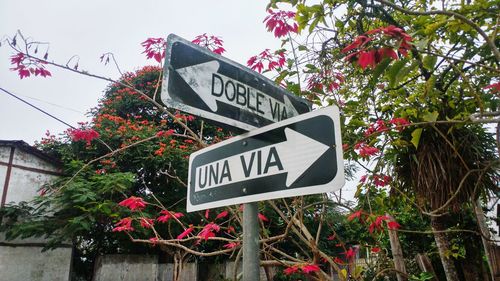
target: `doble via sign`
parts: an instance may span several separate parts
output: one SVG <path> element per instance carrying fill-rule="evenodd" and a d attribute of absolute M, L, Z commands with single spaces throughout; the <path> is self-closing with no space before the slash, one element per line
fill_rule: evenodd
<path fill-rule="evenodd" d="M 227 140 L 191 154 L 189 165 L 187 211 L 192 211 L 243 203 L 287 197 L 328 192 L 340 189 L 344 183 L 343 161 L 338 107 L 328 107 L 282 121 Z"/>
<path fill-rule="evenodd" d="M 224 124 L 242 129 L 247 131 L 280 121 L 310 111 L 310 103 L 291 94 L 265 77 L 241 65 L 172 34 L 167 37 L 166 58 L 161 98 L 165 105 L 205 118 Z"/>

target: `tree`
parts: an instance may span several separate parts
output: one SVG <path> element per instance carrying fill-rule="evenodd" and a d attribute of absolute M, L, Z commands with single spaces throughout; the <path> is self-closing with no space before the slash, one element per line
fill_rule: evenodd
<path fill-rule="evenodd" d="M 287 2 L 296 7 L 299 28 L 309 33 L 308 38 L 316 38 L 297 48 L 305 53 L 296 56 L 304 59 L 297 63 L 305 66 L 304 72 L 309 82 L 307 95 L 322 103 L 337 104 L 342 109 L 345 119 L 344 138 L 352 148 L 349 153 L 353 160 L 373 160 L 368 167 L 367 181 L 375 185 L 384 177 L 390 175 L 393 193 L 406 197 L 424 214 L 430 215 L 438 247 L 448 280 L 458 280 L 452 259 L 447 256 L 449 241 L 443 231 L 448 228 L 444 214 L 458 212 L 466 205 L 474 205 L 477 199 L 487 197 L 490 192 L 498 189 L 498 156 L 493 138 L 480 123 L 496 123 L 498 119 L 498 64 L 500 57 L 497 45 L 497 14 L 492 11 L 498 8 L 497 3 L 479 1 L 436 4 L 426 1 L 395 1 L 376 0 L 371 2 L 361 1 L 324 1 L 310 6 L 304 1 L 271 1 L 271 6 L 276 7 L 279 2 Z M 371 189 L 365 184 L 362 193 L 371 194 Z"/>

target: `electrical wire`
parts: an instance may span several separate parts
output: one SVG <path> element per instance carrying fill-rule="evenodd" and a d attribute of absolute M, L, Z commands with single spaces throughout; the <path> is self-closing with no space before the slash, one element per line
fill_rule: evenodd
<path fill-rule="evenodd" d="M 77 129 L 75 127 L 58 118 L 44 110 L 19 97 L 11 92 L 1 87 L 0 86 L 0 90 L 5 93 L 13 97 L 26 104 L 35 109 L 52 118 L 56 120 L 73 129 Z"/>

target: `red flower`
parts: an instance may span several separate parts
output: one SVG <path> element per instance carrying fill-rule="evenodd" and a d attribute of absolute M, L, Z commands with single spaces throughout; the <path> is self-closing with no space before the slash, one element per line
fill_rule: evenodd
<path fill-rule="evenodd" d="M 157 132 L 156 136 L 159 137 L 167 137 L 172 135 L 175 131 L 171 129 L 166 131 L 161 131 Z"/>
<path fill-rule="evenodd" d="M 373 247 L 371 250 L 372 253 L 377 253 L 381 251 L 382 250 L 378 247 Z"/>
<path fill-rule="evenodd" d="M 251 57 L 247 62 L 247 66 L 261 74 L 264 68 L 264 63 L 267 63 L 266 71 L 270 71 L 275 69 L 279 67 L 279 68 L 283 67 L 286 61 L 285 55 L 284 51 L 280 50 L 273 53 L 272 54 L 268 48 L 258 55 Z"/>
<path fill-rule="evenodd" d="M 328 242 L 329 241 L 333 241 L 335 238 L 335 234 L 333 234 L 327 237 Z"/>
<path fill-rule="evenodd" d="M 387 185 L 391 182 L 392 178 L 390 176 L 384 175 L 374 175 L 373 178 L 374 185 L 378 187 L 382 187 Z"/>
<path fill-rule="evenodd" d="M 260 213 L 258 213 L 258 217 L 261 221 L 266 222 L 270 220 L 262 214 Z"/>
<path fill-rule="evenodd" d="M 154 245 L 156 245 L 158 241 L 158 238 L 157 237 L 153 237 L 148 240 Z"/>
<path fill-rule="evenodd" d="M 320 267 L 318 265 L 314 264 L 308 264 L 310 265 L 306 265 L 301 268 L 301 269 L 304 273 L 308 274 L 312 272 L 316 272 L 320 270 Z"/>
<path fill-rule="evenodd" d="M 112 231 L 115 232 L 128 231 L 132 231 L 135 229 L 131 226 L 132 220 L 130 217 L 127 217 L 120 220 L 120 221 L 115 224 L 115 226 Z"/>
<path fill-rule="evenodd" d="M 220 213 L 216 216 L 216 220 L 220 218 L 223 218 L 227 216 L 228 215 L 228 211 L 226 210 Z"/>
<path fill-rule="evenodd" d="M 379 153 L 379 149 L 374 147 L 372 147 L 363 142 L 359 142 L 361 143 L 357 143 L 354 148 L 356 150 L 358 150 L 359 155 L 363 158 L 367 158 L 376 154 Z"/>
<path fill-rule="evenodd" d="M 128 207 L 129 209 L 133 211 L 137 210 L 141 210 L 145 208 L 147 204 L 143 199 L 139 197 L 132 196 L 124 200 L 119 203 L 120 206 Z"/>
<path fill-rule="evenodd" d="M 350 221 L 351 221 L 356 218 L 357 218 L 361 221 L 362 210 L 359 210 L 355 212 L 348 216 L 347 220 Z"/>
<path fill-rule="evenodd" d="M 375 68 L 376 64 L 376 57 L 377 51 L 375 50 L 371 50 L 369 51 L 361 51 L 358 58 L 358 64 L 362 67 L 360 68 L 365 69 L 366 67 Z"/>
<path fill-rule="evenodd" d="M 387 223 L 387 227 L 392 230 L 396 230 L 400 228 L 401 226 L 398 222 L 394 221 L 390 221 L 388 222 Z"/>
<path fill-rule="evenodd" d="M 165 57 L 165 53 L 166 45 L 165 39 L 161 38 L 148 38 L 148 39 L 141 43 L 141 44 L 145 49 L 146 50 L 142 52 L 146 54 L 147 59 L 149 59 L 153 58 L 159 63 L 161 63 L 161 60 Z"/>
<path fill-rule="evenodd" d="M 238 242 L 232 242 L 228 243 L 222 246 L 225 248 L 230 249 L 231 249 L 236 247 L 240 245 L 240 243 Z"/>
<path fill-rule="evenodd" d="M 167 210 L 163 210 L 159 213 L 164 215 L 159 217 L 158 216 L 157 221 L 166 223 L 170 218 L 179 218 L 183 216 L 185 216 L 181 213 L 174 213 Z"/>
<path fill-rule="evenodd" d="M 484 89 L 492 89 L 491 91 L 495 93 L 500 92 L 500 82 L 496 82 L 498 83 L 493 83 L 483 88 Z"/>
<path fill-rule="evenodd" d="M 366 36 L 362 35 L 356 37 L 353 43 L 352 43 L 346 47 L 340 52 L 342 53 L 346 53 L 354 49 L 362 47 L 372 40 L 372 39 Z"/>
<path fill-rule="evenodd" d="M 214 223 L 210 223 L 206 225 L 198 235 L 199 236 L 200 236 L 206 241 L 211 237 L 215 237 L 215 233 L 213 231 L 217 232 L 220 230 L 220 226 Z"/>
<path fill-rule="evenodd" d="M 68 131 L 69 135 L 73 141 L 78 141 L 83 140 L 87 142 L 87 145 L 90 145 L 90 142 L 100 136 L 98 132 L 92 129 L 71 129 L 69 130 Z"/>
<path fill-rule="evenodd" d="M 340 265 L 344 264 L 344 261 L 337 257 L 335 257 L 333 261 L 338 264 L 342 264 Z"/>
<path fill-rule="evenodd" d="M 182 239 L 191 233 L 194 229 L 192 225 L 190 225 L 190 227 L 185 230 L 180 234 L 177 237 L 177 239 L 180 239 L 178 240 Z"/>
<path fill-rule="evenodd" d="M 293 265 L 295 266 L 289 267 L 287 268 L 283 271 L 285 275 L 291 275 L 295 273 L 299 270 L 299 267 L 297 265 Z"/>
<path fill-rule="evenodd" d="M 378 216 L 375 220 L 375 221 L 370 224 L 369 228 L 369 232 L 371 233 L 375 230 L 379 231 L 382 230 L 382 222 L 391 219 L 387 216 L 383 215 L 384 216 Z"/>
<path fill-rule="evenodd" d="M 348 250 L 343 253 L 345 256 L 347 260 L 348 260 L 354 257 L 356 253 L 356 252 L 351 246 Z"/>
<path fill-rule="evenodd" d="M 208 219 L 209 217 L 210 208 L 209 210 L 208 208 L 205 212 L 205 218 Z"/>
<path fill-rule="evenodd" d="M 400 132 L 404 130 L 404 126 L 405 127 L 411 124 L 409 121 L 404 118 L 394 118 L 390 120 L 389 123 L 395 125 L 396 129 Z"/>
<path fill-rule="evenodd" d="M 154 219 L 145 218 L 141 218 L 140 221 L 141 227 L 146 228 L 151 228 L 154 224 Z"/>
<path fill-rule="evenodd" d="M 295 13 L 288 11 L 273 11 L 272 9 L 268 9 L 269 15 L 265 18 L 263 22 L 266 23 L 267 30 L 270 32 L 274 32 L 274 36 L 278 38 L 281 37 L 286 36 L 289 32 L 298 33 L 298 26 L 296 22 L 291 23 L 293 24 L 287 23 L 290 21 L 294 21 L 295 17 Z"/>
<path fill-rule="evenodd" d="M 226 51 L 223 47 L 223 40 L 217 36 L 213 36 L 213 35 L 209 36 L 205 33 L 200 35 L 196 36 L 192 43 L 199 45 L 217 54 L 221 54 Z"/>

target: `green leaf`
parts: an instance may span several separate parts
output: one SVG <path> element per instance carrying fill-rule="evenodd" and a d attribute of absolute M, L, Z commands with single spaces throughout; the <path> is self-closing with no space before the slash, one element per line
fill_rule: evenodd
<path fill-rule="evenodd" d="M 436 56 L 428 55 L 423 58 L 423 66 L 428 70 L 432 70 L 434 67 L 437 61 L 437 57 Z"/>
<path fill-rule="evenodd" d="M 435 122 L 437 119 L 439 115 L 440 114 L 436 111 L 432 112 L 429 112 L 425 113 L 422 117 L 423 120 L 427 122 Z"/>
<path fill-rule="evenodd" d="M 387 72 L 387 76 L 389 80 L 389 86 L 390 88 L 394 87 L 397 81 L 396 79 L 397 79 L 398 74 L 407 62 L 407 60 L 401 60 L 394 63 Z"/>
<path fill-rule="evenodd" d="M 416 128 L 411 134 L 412 137 L 411 142 L 415 147 L 416 148 L 418 148 L 419 143 L 422 132 L 422 128 Z"/>
<path fill-rule="evenodd" d="M 370 84 L 372 87 L 376 85 L 380 76 L 386 69 L 389 65 L 391 61 L 389 58 L 386 58 L 379 63 L 374 70 L 373 73 L 372 77 L 370 81 Z"/>

